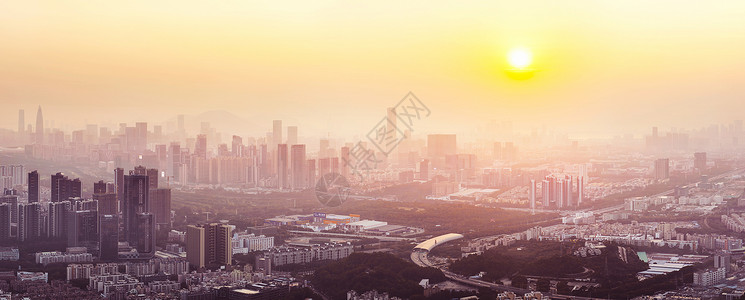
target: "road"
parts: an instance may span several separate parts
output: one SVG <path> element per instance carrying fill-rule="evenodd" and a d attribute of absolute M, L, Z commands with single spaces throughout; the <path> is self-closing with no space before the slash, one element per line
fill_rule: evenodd
<path fill-rule="evenodd" d="M 454 281 L 467 285 L 477 287 L 484 287 L 499 291 L 503 291 L 512 292 L 518 295 L 523 295 L 530 292 L 530 290 L 483 281 L 466 277 L 452 272 L 441 267 L 437 267 L 428 260 L 428 251 L 414 250 L 410 256 L 412 261 L 416 264 L 423 267 L 434 267 L 439 268 L 448 279 Z M 561 295 L 561 297 L 565 297 L 569 299 L 585 300 L 604 299 L 602 298 L 596 298 L 573 296 L 569 296 Z M 552 294 L 542 292 L 543 296 L 548 299 Z"/>
<path fill-rule="evenodd" d="M 513 292 L 517 294 L 524 294 L 530 292 L 530 290 L 507 286 L 500 284 L 492 283 L 466 277 L 452 272 L 441 266 L 437 266 L 429 261 L 428 256 L 429 251 L 413 250 L 410 257 L 412 261 L 419 266 L 426 267 L 434 267 L 440 269 L 447 278 L 454 281 L 471 286 L 480 287 L 485 287 L 500 291 L 506 291 Z M 586 210 L 598 214 L 603 214 L 605 213 L 624 209 L 625 204 L 622 204 L 595 210 Z M 742 169 L 738 169 L 718 175 L 709 179 L 713 181 L 745 171 Z M 674 192 L 674 189 L 672 189 L 649 196 L 651 197 L 655 197 L 668 195 Z M 565 296 L 569 298 L 582 300 L 587 299 L 599 299 L 597 298 L 593 298 L 570 296 Z M 549 297 L 552 295 L 547 293 L 545 296 Z"/>
<path fill-rule="evenodd" d="M 416 241 L 416 238 L 394 237 L 387 236 L 367 235 L 348 234 L 336 233 L 321 232 L 305 231 L 300 231 L 290 230 L 289 232 L 297 234 L 315 235 L 319 235 L 333 237 L 341 237 L 362 238 L 366 238 L 377 239 L 383 241 Z"/>

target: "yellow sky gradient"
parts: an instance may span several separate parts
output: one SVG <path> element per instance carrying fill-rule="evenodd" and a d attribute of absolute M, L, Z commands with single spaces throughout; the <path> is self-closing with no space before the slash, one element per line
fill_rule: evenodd
<path fill-rule="evenodd" d="M 36 105 L 42 104 L 46 118 L 77 127 L 89 122 L 165 121 L 178 113 L 193 114 L 210 110 L 226 110 L 270 128 L 269 120 L 280 118 L 296 123 L 307 136 L 332 131 L 341 135 L 364 134 L 409 90 L 414 92 L 432 109 L 432 116 L 421 125 L 424 132 L 465 132 L 491 120 L 508 120 L 526 128 L 544 125 L 577 133 L 639 132 L 653 125 L 688 127 L 741 119 L 745 110 L 745 3 L 741 1 L 613 1 L 475 1 L 379 1 L 364 3 L 345 1 L 10 1 L 0 2 L 0 100 L 3 110 L 27 109 L 26 120 L 31 124 Z M 532 80 L 515 82 L 504 75 L 506 52 L 519 45 L 532 49 L 535 68 L 540 70 Z M 16 118 L 2 118 L 0 127 L 15 128 Z"/>

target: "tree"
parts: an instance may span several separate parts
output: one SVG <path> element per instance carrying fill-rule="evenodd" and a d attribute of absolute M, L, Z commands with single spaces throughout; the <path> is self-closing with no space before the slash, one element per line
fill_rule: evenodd
<path fill-rule="evenodd" d="M 542 278 L 537 281 L 536 286 L 537 290 L 541 292 L 550 292 L 550 285 L 551 285 L 549 280 L 544 278 Z"/>
<path fill-rule="evenodd" d="M 512 282 L 511 285 L 515 287 L 520 288 L 526 289 L 528 286 L 528 282 L 526 277 L 519 275 L 512 278 Z"/>
<path fill-rule="evenodd" d="M 571 293 L 571 289 L 569 286 L 567 281 L 562 281 L 558 282 L 556 287 L 557 293 L 565 295 L 567 295 Z"/>

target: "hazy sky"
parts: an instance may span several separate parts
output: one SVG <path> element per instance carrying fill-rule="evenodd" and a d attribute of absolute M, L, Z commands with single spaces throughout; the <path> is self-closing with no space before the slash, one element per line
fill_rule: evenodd
<path fill-rule="evenodd" d="M 226 110 L 270 129 L 272 119 L 288 119 L 301 127 L 301 134 L 310 135 L 331 131 L 341 134 L 366 133 L 406 92 L 413 91 L 433 111 L 431 117 L 420 125 L 423 132 L 462 132 L 493 120 L 511 120 L 518 126 L 546 126 L 586 134 L 646 131 L 650 125 L 688 127 L 743 118 L 745 110 L 745 1 L 520 1 L 406 1 L 181 1 L 0 1 L 0 103 L 6 117 L 0 119 L 0 127 L 16 128 L 16 109 L 26 108 L 26 121 L 32 123 L 37 104 L 42 104 L 46 118 L 76 126 L 94 122 L 166 121 L 178 113 L 193 114 L 211 110 Z M 506 52 L 517 46 L 529 47 L 534 55 L 534 67 L 540 70 L 532 80 L 516 81 L 505 77 Z"/>

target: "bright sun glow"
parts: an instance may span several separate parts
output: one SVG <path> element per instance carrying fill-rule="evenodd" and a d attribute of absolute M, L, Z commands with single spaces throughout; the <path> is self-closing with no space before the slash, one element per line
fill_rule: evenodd
<path fill-rule="evenodd" d="M 512 67 L 520 69 L 528 67 L 532 62 L 532 54 L 529 49 L 520 47 L 522 48 L 515 48 L 509 51 L 508 56 L 507 54 L 507 59 L 509 63 Z"/>

